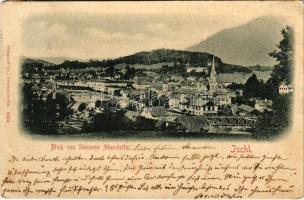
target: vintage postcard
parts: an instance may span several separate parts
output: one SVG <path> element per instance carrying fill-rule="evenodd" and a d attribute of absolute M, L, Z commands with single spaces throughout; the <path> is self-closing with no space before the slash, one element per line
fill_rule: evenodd
<path fill-rule="evenodd" d="M 0 64 L 1 98 L 0 142 L 2 149 L 0 153 L 0 194 L 2 198 L 184 198 L 190 199 L 275 198 L 303 198 L 303 13 L 303 2 L 287 1 L 183 2 L 174 1 L 169 2 L 35 2 L 6 2 L 0 6 Z"/>

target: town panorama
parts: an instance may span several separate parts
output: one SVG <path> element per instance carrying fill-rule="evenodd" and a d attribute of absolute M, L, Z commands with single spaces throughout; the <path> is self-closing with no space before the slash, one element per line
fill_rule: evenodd
<path fill-rule="evenodd" d="M 265 138 L 286 129 L 288 122 L 288 114 L 290 105 L 289 100 L 293 92 L 292 82 L 290 76 L 291 70 L 286 67 L 290 62 L 283 66 L 275 51 L 269 55 L 277 59 L 278 64 L 274 66 L 258 66 L 244 67 L 236 65 L 226 64 L 214 54 L 165 49 L 159 49 L 153 51 L 137 53 L 133 55 L 111 60 L 91 60 L 86 62 L 67 60 L 59 64 L 55 64 L 41 60 L 26 58 L 22 58 L 22 90 L 23 96 L 21 109 L 23 114 L 23 127 L 31 133 L 54 135 L 90 135 L 104 137 L 153 137 L 160 138 L 164 136 L 169 137 L 196 137 L 226 135 L 230 136 L 241 135 Z M 292 30 L 288 27 L 282 30 L 283 40 L 288 40 Z M 283 119 L 282 123 L 277 124 L 278 119 Z"/>

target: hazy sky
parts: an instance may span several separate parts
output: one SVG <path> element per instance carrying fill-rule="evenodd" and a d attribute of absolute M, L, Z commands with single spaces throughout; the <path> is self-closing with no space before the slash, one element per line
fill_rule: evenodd
<path fill-rule="evenodd" d="M 59 14 L 47 15 L 41 14 L 27 19 L 24 24 L 23 40 L 26 51 L 24 56 L 35 57 L 65 57 L 81 59 L 94 59 L 111 58 L 128 55 L 136 52 L 162 48 L 184 49 L 197 43 L 211 35 L 221 30 L 235 26 L 241 25 L 256 18 L 255 16 L 240 17 L 237 15 L 218 15 L 214 16 L 201 14 L 155 14 L 151 13 L 147 14 L 98 14 L 79 13 L 75 14 Z"/>

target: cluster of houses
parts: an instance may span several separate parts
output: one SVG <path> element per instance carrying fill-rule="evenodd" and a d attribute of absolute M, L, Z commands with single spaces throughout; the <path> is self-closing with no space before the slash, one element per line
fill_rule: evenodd
<path fill-rule="evenodd" d="M 258 112 L 270 111 L 272 106 L 272 101 L 265 99 L 254 99 L 252 106 L 243 104 L 238 106 L 234 101 L 238 96 L 242 96 L 242 90 L 232 91 L 225 86 L 235 83 L 245 83 L 250 76 L 250 73 L 245 75 L 241 73 L 221 74 L 217 74 L 213 57 L 210 73 L 206 67 L 193 67 L 186 65 L 189 76 L 185 77 L 177 75 L 167 77 L 163 77 L 151 70 L 144 71 L 144 76 L 135 76 L 134 79 L 124 80 L 118 78 L 102 76 L 96 79 L 89 74 L 86 74 L 92 78 L 81 78 L 77 79 L 78 75 L 73 74 L 71 80 L 53 80 L 54 77 L 49 77 L 41 87 L 41 93 L 48 95 L 58 92 L 65 93 L 68 97 L 70 101 L 69 108 L 73 110 L 73 119 L 89 120 L 93 113 L 103 113 L 106 105 L 114 111 L 123 109 L 126 117 L 134 121 L 140 116 L 148 119 L 159 120 L 166 122 L 176 122 L 186 116 L 196 116 L 219 115 L 227 114 L 227 109 L 229 115 L 246 116 L 254 115 Z M 283 95 L 292 92 L 292 86 L 282 82 L 279 89 L 279 93 Z M 211 74 L 207 78 L 190 76 L 192 72 L 203 72 Z M 269 78 L 270 74 L 257 74 L 258 78 L 265 80 Z M 47 72 L 52 76 L 56 76 L 55 72 Z M 80 105 L 85 105 L 85 109 L 79 109 Z M 57 71 L 62 74 L 62 69 Z"/>

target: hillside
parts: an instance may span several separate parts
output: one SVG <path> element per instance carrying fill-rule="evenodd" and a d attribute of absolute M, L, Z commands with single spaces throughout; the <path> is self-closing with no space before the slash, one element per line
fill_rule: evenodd
<path fill-rule="evenodd" d="M 254 20 L 247 23 L 241 26 L 236 27 L 223 30 L 211 36 L 198 44 L 191 46 L 185 50 L 196 52 L 216 52 L 216 55 L 220 57 L 226 63 L 231 63 L 244 66 L 259 65 L 271 66 L 276 62 L 267 54 L 271 52 L 276 49 L 276 45 L 278 44 L 281 39 L 281 30 L 286 26 L 285 22 L 278 18 L 269 16 L 265 16 Z"/>
<path fill-rule="evenodd" d="M 47 66 L 53 66 L 56 64 L 40 59 L 35 59 L 23 57 L 21 59 L 22 63 L 26 63 L 35 65 L 36 67 L 36 65 Z"/>
<path fill-rule="evenodd" d="M 212 54 L 199 52 L 193 52 L 177 50 L 169 49 L 160 49 L 147 52 L 141 52 L 131 55 L 115 59 L 113 61 L 115 64 L 120 63 L 124 63 L 132 65 L 135 64 L 140 64 L 150 66 L 154 64 L 161 63 L 178 63 L 185 64 L 187 63 L 194 67 L 198 67 L 198 66 L 210 68 L 210 64 L 212 60 L 213 56 Z M 251 72 L 251 70 L 245 67 L 223 63 L 219 57 L 215 56 L 215 61 L 217 68 L 218 72 L 224 73 L 225 72 L 231 72 L 235 71 L 246 72 Z"/>
<path fill-rule="evenodd" d="M 56 65 L 52 63 L 39 59 L 34 59 L 23 57 L 21 58 L 22 68 L 22 74 L 28 73 L 32 73 L 40 71 L 44 68 L 56 68 Z"/>
<path fill-rule="evenodd" d="M 160 68 L 164 65 L 174 65 L 171 63 L 176 63 L 180 65 L 190 64 L 191 66 L 196 67 L 200 66 L 210 68 L 210 64 L 214 55 L 208 53 L 194 52 L 176 50 L 168 49 L 159 49 L 151 51 L 135 53 L 135 54 L 123 57 L 118 58 L 111 60 L 111 59 L 99 61 L 97 60 L 91 60 L 87 62 L 79 61 L 75 60 L 71 61 L 66 61 L 61 64 L 55 65 L 48 65 L 50 64 L 42 65 L 47 69 L 57 69 L 61 68 L 70 69 L 81 69 L 89 67 L 104 67 L 115 66 L 119 67 L 127 64 L 131 66 L 136 66 L 135 69 L 155 69 Z M 251 72 L 251 70 L 245 67 L 223 63 L 221 59 L 215 56 L 215 62 L 217 67 L 217 71 L 221 73 L 236 72 Z M 24 64 L 28 65 L 27 62 Z"/>

